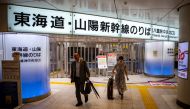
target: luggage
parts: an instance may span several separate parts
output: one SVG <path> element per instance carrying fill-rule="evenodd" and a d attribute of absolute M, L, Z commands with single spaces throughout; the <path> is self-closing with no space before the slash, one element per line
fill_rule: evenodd
<path fill-rule="evenodd" d="M 113 77 L 110 77 L 107 84 L 107 97 L 109 100 L 113 100 L 113 80 L 114 82 Z"/>

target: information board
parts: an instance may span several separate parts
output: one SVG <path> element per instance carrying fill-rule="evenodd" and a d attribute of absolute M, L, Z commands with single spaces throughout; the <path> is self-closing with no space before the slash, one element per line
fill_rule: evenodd
<path fill-rule="evenodd" d="M 15 80 L 16 81 L 20 80 L 20 61 L 19 61 L 5 60 L 7 61 L 2 61 L 2 66 L 3 80 Z"/>
<path fill-rule="evenodd" d="M 114 53 L 108 53 L 107 57 L 108 55 L 108 66 L 115 66 L 117 62 L 117 55 Z"/>
<path fill-rule="evenodd" d="M 101 69 L 107 69 L 107 64 L 106 55 L 99 55 L 98 57 L 97 55 L 98 63 L 98 68 Z"/>

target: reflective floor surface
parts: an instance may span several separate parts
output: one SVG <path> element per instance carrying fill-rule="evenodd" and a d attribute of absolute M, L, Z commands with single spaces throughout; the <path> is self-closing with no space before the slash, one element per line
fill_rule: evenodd
<path fill-rule="evenodd" d="M 95 86 L 99 93 L 101 97 L 100 99 L 97 99 L 94 93 L 92 91 L 89 97 L 89 101 L 86 103 L 84 103 L 84 97 L 82 96 L 83 101 L 83 105 L 79 107 L 74 107 L 77 102 L 75 96 L 75 88 L 74 84 L 71 84 L 69 78 L 55 78 L 51 79 L 51 90 L 52 94 L 48 97 L 40 101 L 35 102 L 26 104 L 21 108 L 24 109 L 181 109 L 176 103 L 177 93 L 176 86 L 177 86 L 175 77 L 171 79 L 161 78 L 157 78 L 149 77 L 142 75 L 131 75 L 129 76 L 130 80 L 128 82 L 127 80 L 127 85 L 128 89 L 127 90 L 124 94 L 124 98 L 122 101 L 116 89 L 114 89 L 114 100 L 108 100 L 107 97 L 107 84 L 108 77 L 91 77 L 90 80 L 93 81 Z"/>

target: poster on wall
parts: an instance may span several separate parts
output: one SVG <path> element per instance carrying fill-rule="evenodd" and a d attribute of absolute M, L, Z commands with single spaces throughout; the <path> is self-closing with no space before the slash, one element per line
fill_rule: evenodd
<path fill-rule="evenodd" d="M 188 72 L 188 52 L 189 42 L 181 42 L 180 44 L 179 42 L 178 57 L 178 75 L 180 78 L 187 79 L 188 75 L 187 76 Z"/>
<path fill-rule="evenodd" d="M 108 55 L 108 66 L 115 66 L 117 62 L 117 55 L 114 53 L 108 53 L 107 57 Z"/>
<path fill-rule="evenodd" d="M 99 55 L 98 57 L 97 55 L 98 64 L 98 68 L 101 69 L 107 69 L 107 64 L 106 55 Z"/>

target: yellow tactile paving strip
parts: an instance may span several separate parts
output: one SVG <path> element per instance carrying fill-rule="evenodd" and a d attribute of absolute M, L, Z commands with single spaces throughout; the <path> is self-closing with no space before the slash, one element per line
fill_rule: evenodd
<path fill-rule="evenodd" d="M 170 89 L 174 89 L 177 87 L 175 86 L 154 86 L 139 84 L 141 85 L 137 84 L 127 84 L 128 88 L 137 88 L 141 87 L 152 88 L 159 88 Z M 70 85 L 74 85 L 74 83 L 66 82 L 50 82 L 50 84 L 59 84 Z M 100 86 L 104 87 L 108 85 L 104 83 L 94 83 L 95 86 Z"/>
<path fill-rule="evenodd" d="M 143 101 L 146 109 L 158 109 L 158 108 L 153 98 L 150 94 L 147 89 L 147 87 L 143 86 L 139 86 L 138 90 L 139 88 L 139 90 Z"/>
<path fill-rule="evenodd" d="M 156 103 L 151 95 L 148 90 L 148 88 L 157 88 L 170 89 L 174 89 L 177 87 L 175 86 L 153 86 L 141 84 L 128 84 L 128 86 L 127 84 L 128 88 L 136 88 L 138 89 L 140 93 L 146 109 L 158 109 L 158 105 L 157 107 Z M 73 83 L 72 84 L 69 82 L 49 82 L 52 84 L 61 84 L 68 85 L 72 85 Z M 106 87 L 107 85 L 108 84 L 98 83 L 94 83 L 95 86 Z"/>

